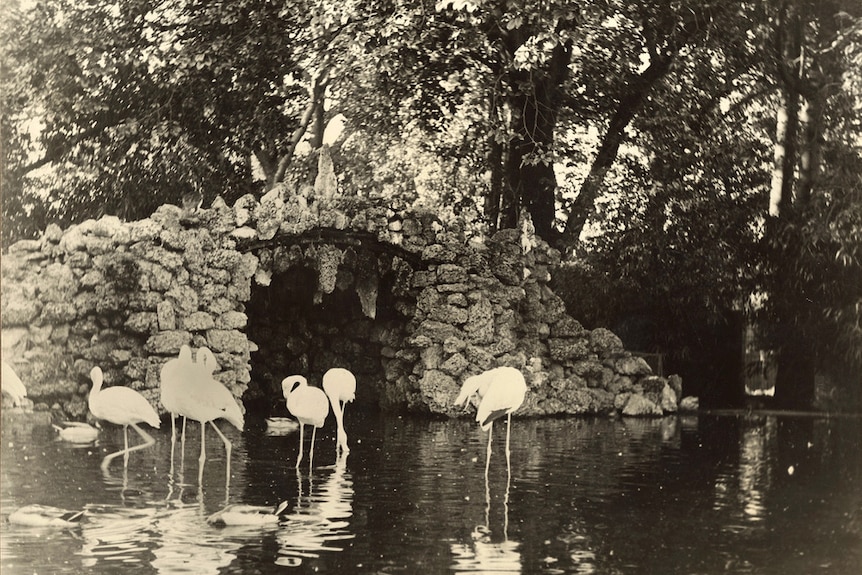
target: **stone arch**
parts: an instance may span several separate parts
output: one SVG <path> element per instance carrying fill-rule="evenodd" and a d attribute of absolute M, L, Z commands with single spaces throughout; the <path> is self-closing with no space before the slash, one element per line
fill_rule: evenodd
<path fill-rule="evenodd" d="M 281 414 L 284 408 L 280 384 L 281 378 L 294 373 L 305 374 L 312 383 L 319 385 L 323 373 L 333 366 L 347 366 L 354 372 L 363 387 L 356 401 L 359 406 L 391 409 L 404 407 L 403 398 L 388 392 L 396 382 L 412 310 L 415 305 L 415 291 L 410 284 L 412 273 L 421 266 L 421 259 L 395 246 L 383 243 L 368 234 L 327 234 L 318 232 L 275 239 L 245 248 L 258 256 L 259 266 L 246 312 L 249 319 L 246 332 L 256 348 L 251 354 L 253 379 L 244 397 L 246 405 L 254 405 L 257 412 Z"/>
<path fill-rule="evenodd" d="M 279 404 L 279 379 L 293 372 L 309 370 L 312 382 L 334 363 L 363 372 L 370 380 L 366 400 L 383 406 L 450 415 L 458 414 L 451 404 L 464 377 L 498 365 L 510 365 L 524 371 L 530 390 L 521 414 L 617 413 L 659 415 L 676 410 L 682 382 L 654 376 L 645 361 L 624 350 L 617 336 L 604 329 L 588 331 L 566 313 L 563 303 L 549 287 L 550 275 L 559 263 L 559 253 L 531 234 L 531 226 L 501 231 L 490 237 L 469 237 L 457 221 L 444 227 L 432 212 L 417 210 L 394 211 L 373 201 L 326 192 L 302 194 L 280 185 L 259 199 L 248 194 L 229 207 L 219 198 L 208 208 L 191 212 L 167 204 L 143 221 L 127 222 L 108 216 L 62 229 L 51 225 L 39 239 L 14 243 L 2 259 L 2 348 L 30 389 L 30 396 L 40 409 L 59 410 L 64 416 L 83 417 L 86 413 L 87 374 L 94 364 L 102 365 L 108 384 L 131 385 L 157 406 L 160 367 L 185 344 L 211 347 L 220 365 L 216 376 L 240 399 L 265 410 Z M 310 342 L 289 342 L 293 320 Z M 308 322 L 315 305 L 330 319 Z"/>

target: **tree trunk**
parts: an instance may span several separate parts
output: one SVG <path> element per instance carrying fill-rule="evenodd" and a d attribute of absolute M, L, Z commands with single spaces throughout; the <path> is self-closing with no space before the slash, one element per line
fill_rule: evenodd
<path fill-rule="evenodd" d="M 603 139 L 597 154 L 592 164 L 588 175 L 583 183 L 570 211 L 563 234 L 561 247 L 570 248 L 576 244 L 589 216 L 592 212 L 606 175 L 616 159 L 619 148 L 625 136 L 624 131 L 639 109 L 652 87 L 668 72 L 673 56 L 653 60 L 649 66 L 632 84 L 631 90 L 621 98 Z"/>
<path fill-rule="evenodd" d="M 507 103 L 510 113 L 510 128 L 514 136 L 509 145 L 504 163 L 504 180 L 499 222 L 500 228 L 517 228 L 521 209 L 526 209 L 530 213 L 537 235 L 550 242 L 555 240 L 556 192 L 557 188 L 552 157 L 554 141 L 554 133 L 562 104 L 562 87 L 568 75 L 568 67 L 571 55 L 571 41 L 556 46 L 547 65 L 544 70 L 520 71 L 511 74 L 510 83 L 515 88 Z M 510 48 L 513 52 L 520 44 L 514 43 Z"/>
<path fill-rule="evenodd" d="M 489 232 L 494 233 L 499 229 L 503 180 L 503 147 L 493 134 L 489 140 L 489 162 L 491 169 L 489 194 L 485 197 L 484 215 L 489 227 Z"/>
<path fill-rule="evenodd" d="M 809 135 L 802 139 L 803 149 L 800 155 L 800 94 L 806 91 L 806 76 L 803 42 L 803 24 L 798 8 L 791 0 L 783 3 L 776 19 L 776 48 L 782 97 L 776 112 L 777 121 L 773 173 L 770 191 L 769 211 L 770 219 L 767 223 L 767 239 L 770 243 L 774 277 L 772 297 L 778 302 L 775 311 L 775 341 L 778 347 L 778 362 L 775 403 L 784 409 L 809 409 L 813 406 L 814 390 L 815 359 L 807 328 L 812 313 L 804 293 L 801 294 L 795 266 L 804 253 L 801 221 L 810 191 L 811 165 L 812 158 L 808 144 Z M 803 109 L 804 129 L 815 128 L 806 117 L 811 115 L 811 109 Z M 801 169 L 797 181 L 797 165 Z M 801 192 L 800 187 L 803 183 L 806 189 Z"/>

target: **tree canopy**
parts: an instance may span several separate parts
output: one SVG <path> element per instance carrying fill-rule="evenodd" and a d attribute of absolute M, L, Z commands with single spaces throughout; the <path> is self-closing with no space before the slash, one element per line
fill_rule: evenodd
<path fill-rule="evenodd" d="M 862 138 L 862 6 L 852 0 L 647 0 L 527 1 L 515 0 L 362 1 L 288 0 L 128 0 L 123 2 L 50 0 L 2 3 L 0 115 L 3 241 L 32 236 L 51 222 L 66 224 L 108 212 L 130 219 L 146 217 L 162 202 L 179 203 L 188 192 L 231 200 L 247 193 L 259 195 L 282 181 L 299 190 L 316 167 L 315 154 L 327 137 L 344 192 L 397 205 L 423 205 L 467 220 L 484 232 L 515 226 L 529 213 L 537 232 L 604 285 L 611 301 L 596 301 L 596 309 L 630 311 L 638 297 L 670 316 L 695 309 L 709 322 L 728 309 L 748 309 L 780 327 L 769 342 L 816 366 L 835 360 L 862 366 L 862 262 L 860 177 Z"/>

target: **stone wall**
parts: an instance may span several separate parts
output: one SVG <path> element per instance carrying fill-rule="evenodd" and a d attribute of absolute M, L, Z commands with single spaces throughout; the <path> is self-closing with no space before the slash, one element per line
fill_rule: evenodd
<path fill-rule="evenodd" d="M 280 186 L 259 200 L 247 195 L 230 207 L 218 198 L 210 208 L 189 213 L 168 204 L 143 221 L 127 222 L 108 216 L 63 229 L 51 225 L 39 240 L 16 242 L 2 258 L 2 354 L 17 370 L 37 407 L 80 419 L 86 414 L 87 373 L 94 363 L 102 366 L 108 384 L 129 385 L 158 405 L 158 376 L 161 366 L 185 344 L 211 347 L 220 363 L 216 375 L 237 397 L 279 401 L 277 382 L 286 375 L 309 368 L 312 383 L 329 364 L 338 363 L 366 374 L 367 395 L 381 406 L 457 416 L 451 405 L 464 377 L 501 364 L 523 369 L 530 391 L 521 413 L 528 415 L 589 413 L 655 415 L 676 411 L 680 380 L 655 377 L 646 363 L 624 350 L 618 337 L 604 329 L 588 331 L 566 313 L 562 301 L 547 286 L 560 255 L 525 229 L 505 230 L 489 238 L 469 238 L 458 225 L 443 226 L 431 212 L 395 212 L 379 205 L 320 191 L 299 194 Z M 294 310 L 289 322 L 247 315 L 249 309 L 264 317 L 251 293 L 277 293 L 288 301 L 302 292 L 308 300 Z M 323 319 L 333 300 L 358 310 L 339 325 Z M 304 287 L 289 287 L 293 277 L 307 277 Z M 308 343 L 324 337 L 330 338 L 324 347 Z"/>

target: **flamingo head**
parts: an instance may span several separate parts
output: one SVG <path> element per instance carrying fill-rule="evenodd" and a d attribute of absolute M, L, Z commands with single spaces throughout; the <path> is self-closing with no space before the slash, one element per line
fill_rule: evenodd
<path fill-rule="evenodd" d="M 192 355 L 192 351 L 189 345 L 183 344 L 180 349 L 178 357 L 181 361 L 189 363 L 193 363 Z"/>
<path fill-rule="evenodd" d="M 480 388 L 484 382 L 483 374 L 472 376 L 467 378 L 462 385 L 461 389 L 454 403 L 455 406 L 464 404 L 467 407 L 466 403 L 468 398 L 479 392 L 480 394 Z"/>
<path fill-rule="evenodd" d="M 287 377 L 283 379 L 282 383 L 282 387 L 283 395 L 286 399 L 293 390 L 297 385 L 307 385 L 307 380 L 304 376 L 298 375 L 293 375 Z"/>
<path fill-rule="evenodd" d="M 288 501 L 285 500 L 280 503 L 279 503 L 274 512 L 274 515 L 279 516 L 285 511 L 287 510 L 288 505 Z"/>
<path fill-rule="evenodd" d="M 214 373 L 219 367 L 214 354 L 208 347 L 200 347 L 197 353 L 197 363 L 201 365 L 210 374 Z"/>
<path fill-rule="evenodd" d="M 102 369 L 98 366 L 94 366 L 90 372 L 90 377 L 93 383 L 93 388 L 96 389 L 100 388 L 102 386 L 104 379 Z"/>

